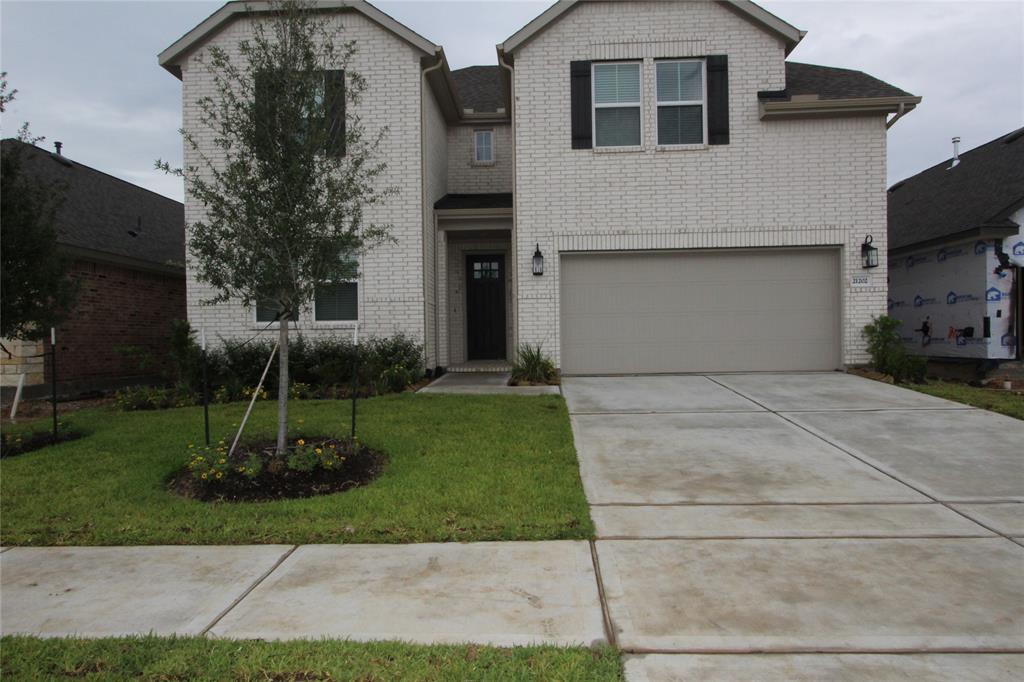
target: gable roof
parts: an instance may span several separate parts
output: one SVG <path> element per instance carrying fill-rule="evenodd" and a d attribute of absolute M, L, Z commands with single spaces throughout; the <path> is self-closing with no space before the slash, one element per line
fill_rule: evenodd
<path fill-rule="evenodd" d="M 473 110 L 474 113 L 495 113 L 500 109 L 508 110 L 502 80 L 502 66 L 471 66 L 451 71 L 453 81 L 464 108 Z"/>
<path fill-rule="evenodd" d="M 1008 217 L 1024 205 L 1024 127 L 960 155 L 960 163 L 952 168 L 950 159 L 895 184 L 888 190 L 888 233 L 890 250 L 941 240 L 955 235 L 968 238 L 985 229 L 994 234 L 1016 234 L 1019 226 Z"/>
<path fill-rule="evenodd" d="M 183 271 L 185 261 L 183 204 L 79 163 L 15 139 L 4 139 L 2 143 L 2 154 L 21 153 L 21 171 L 26 177 L 48 185 L 59 183 L 64 187 L 63 203 L 56 214 L 57 242 L 88 258 L 90 254 L 155 265 L 165 270 Z"/>
<path fill-rule="evenodd" d="M 772 14 L 749 0 L 714 0 L 756 25 L 780 38 L 786 43 L 786 55 L 799 43 L 805 33 Z M 579 3 L 588 0 L 559 0 L 497 47 L 500 53 L 511 54 L 531 40 Z"/>
<path fill-rule="evenodd" d="M 180 79 L 181 75 L 180 62 L 187 52 L 239 15 L 267 12 L 273 10 L 273 3 L 268 0 L 231 0 L 160 53 L 158 57 L 159 64 Z M 364 0 L 312 0 L 312 4 L 319 10 L 340 9 L 350 9 L 360 13 L 426 54 L 432 56 L 440 51 L 440 47 L 407 27 Z"/>

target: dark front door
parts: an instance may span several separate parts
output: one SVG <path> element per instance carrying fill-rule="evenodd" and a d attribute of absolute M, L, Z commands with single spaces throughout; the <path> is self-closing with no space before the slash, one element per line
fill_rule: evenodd
<path fill-rule="evenodd" d="M 466 259 L 466 311 L 467 355 L 469 360 L 486 359 L 506 359 L 506 336 L 504 255 L 468 255 Z"/>

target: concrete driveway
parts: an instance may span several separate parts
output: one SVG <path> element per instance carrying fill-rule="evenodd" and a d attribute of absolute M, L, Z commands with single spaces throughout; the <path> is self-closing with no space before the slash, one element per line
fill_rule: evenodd
<path fill-rule="evenodd" d="M 627 676 L 637 680 L 702 679 L 1019 679 L 1024 677 L 1024 422 L 842 373 L 566 378 L 562 386 L 570 409 L 583 482 L 598 532 L 596 547 L 603 599 L 613 639 L 628 652 Z"/>

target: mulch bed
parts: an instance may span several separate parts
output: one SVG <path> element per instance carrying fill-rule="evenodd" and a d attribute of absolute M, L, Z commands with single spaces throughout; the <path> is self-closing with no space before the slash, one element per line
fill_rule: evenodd
<path fill-rule="evenodd" d="M 76 440 L 86 435 L 84 432 L 63 430 L 58 432 L 55 440 L 51 431 L 39 431 L 22 434 L 3 434 L 0 450 L 0 458 L 8 458 L 59 443 Z"/>
<path fill-rule="evenodd" d="M 215 483 L 197 481 L 190 469 L 184 468 L 170 480 L 169 490 L 186 498 L 209 502 L 247 502 L 302 498 L 337 493 L 368 484 L 380 475 L 387 463 L 387 455 L 360 444 L 355 446 L 347 439 L 314 436 L 303 438 L 324 448 L 332 444 L 345 456 L 344 462 L 329 469 L 318 467 L 310 472 L 289 469 L 284 460 L 275 455 L 276 440 L 268 439 L 240 443 L 231 459 L 232 464 L 244 465 L 253 453 L 263 460 L 263 468 L 259 475 L 251 479 L 243 476 L 232 476 Z"/>

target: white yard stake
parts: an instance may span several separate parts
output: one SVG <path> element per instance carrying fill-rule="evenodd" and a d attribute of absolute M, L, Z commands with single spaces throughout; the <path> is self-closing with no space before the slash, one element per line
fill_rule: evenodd
<path fill-rule="evenodd" d="M 14 419 L 16 417 L 17 411 L 21 397 L 26 376 L 25 372 L 19 375 L 17 387 L 14 395 L 10 413 L 10 419 Z"/>
<path fill-rule="evenodd" d="M 226 459 L 230 459 L 237 445 L 258 395 L 279 345 L 276 342 L 274 347 L 263 372 L 259 382 L 255 389 L 238 431 L 230 448 Z"/>

